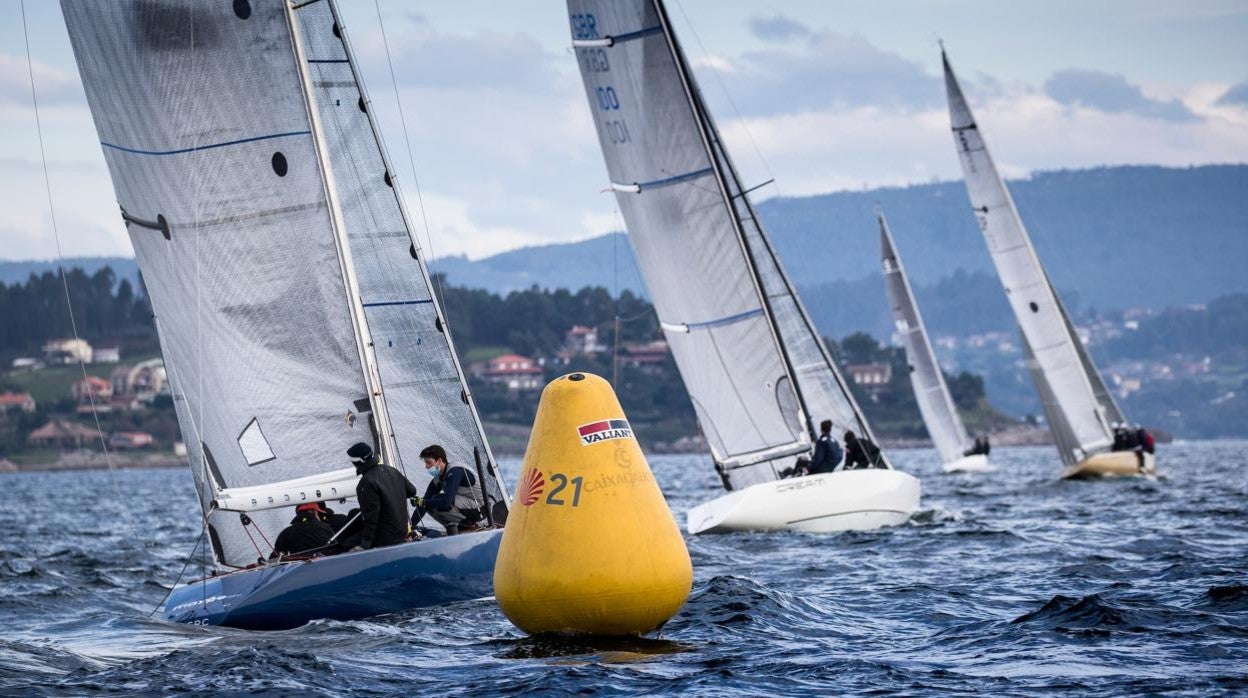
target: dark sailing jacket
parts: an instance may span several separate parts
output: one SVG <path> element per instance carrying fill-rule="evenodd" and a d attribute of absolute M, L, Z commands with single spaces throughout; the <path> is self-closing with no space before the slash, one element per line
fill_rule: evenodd
<path fill-rule="evenodd" d="M 448 466 L 445 476 L 431 482 L 423 498 L 424 509 L 431 511 L 448 511 L 454 508 L 460 510 L 468 519 L 479 518 L 484 503 L 476 486 L 476 478 L 463 466 Z"/>
<path fill-rule="evenodd" d="M 839 443 L 829 434 L 823 434 L 817 439 L 812 459 L 809 465 L 809 474 L 815 474 L 833 472 L 842 459 L 843 454 Z"/>
<path fill-rule="evenodd" d="M 407 539 L 408 529 L 407 500 L 417 494 L 416 489 L 404 475 L 394 468 L 380 463 L 374 463 L 363 470 L 356 492 L 361 514 L 362 528 L 360 546 L 366 549 L 391 545 L 403 542 Z"/>
<path fill-rule="evenodd" d="M 291 524 L 280 532 L 274 544 L 273 556 L 298 554 L 322 548 L 327 545 L 334 532 L 331 526 L 323 521 L 314 512 L 302 512 L 292 519 Z"/>
<path fill-rule="evenodd" d="M 880 450 L 871 440 L 859 436 L 854 442 L 846 444 L 846 457 L 844 470 L 868 468 L 880 465 Z"/>

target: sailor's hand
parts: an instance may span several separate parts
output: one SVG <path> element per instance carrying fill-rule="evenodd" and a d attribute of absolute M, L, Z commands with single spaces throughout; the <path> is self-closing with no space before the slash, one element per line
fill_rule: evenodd
<path fill-rule="evenodd" d="M 419 507 L 423 507 L 423 498 L 419 496 L 414 496 L 409 499 L 410 503 L 414 506 Z"/>
<path fill-rule="evenodd" d="M 358 546 L 355 546 L 346 552 L 353 552 L 362 551 L 365 549 L 361 546 L 357 545 Z"/>

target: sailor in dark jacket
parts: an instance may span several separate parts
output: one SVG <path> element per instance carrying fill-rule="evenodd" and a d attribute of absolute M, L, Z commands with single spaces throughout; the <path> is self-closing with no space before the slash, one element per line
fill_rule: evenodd
<path fill-rule="evenodd" d="M 413 516 L 415 522 L 427 513 L 444 527 L 448 535 L 455 535 L 462 528 L 476 524 L 482 517 L 484 499 L 476 478 L 468 469 L 461 466 L 448 464 L 445 449 L 437 444 L 426 447 L 420 454 L 432 479 L 423 497 L 419 499 L 417 509 Z"/>
<path fill-rule="evenodd" d="M 809 474 L 829 473 L 834 471 L 841 461 L 843 454 L 840 445 L 830 433 L 833 425 L 831 420 L 824 420 L 820 425 L 821 434 L 817 440 L 813 456 L 808 467 Z"/>
<path fill-rule="evenodd" d="M 881 457 L 879 448 L 866 437 L 858 437 L 851 431 L 846 431 L 844 435 L 846 456 L 844 470 L 861 469 L 873 467 L 882 467 Z"/>
<path fill-rule="evenodd" d="M 407 500 L 417 494 L 416 489 L 404 475 L 394 468 L 384 464 L 377 458 L 369 445 L 361 442 L 351 447 L 347 453 L 361 477 L 355 490 L 360 509 L 361 521 L 359 548 L 368 549 L 397 544 L 407 540 L 408 530 Z"/>
<path fill-rule="evenodd" d="M 328 513 L 319 502 L 304 503 L 296 507 L 296 515 L 291 521 L 290 525 L 280 532 L 274 544 L 270 558 L 281 556 L 315 552 L 328 553 L 325 549 L 334 533 L 333 528 L 324 520 Z"/>

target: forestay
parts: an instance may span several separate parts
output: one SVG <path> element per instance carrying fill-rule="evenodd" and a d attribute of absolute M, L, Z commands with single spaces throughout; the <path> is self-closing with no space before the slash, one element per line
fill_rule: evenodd
<path fill-rule="evenodd" d="M 944 463 L 950 463 L 959 459 L 970 445 L 970 438 L 959 415 L 934 352 L 883 212 L 877 210 L 883 272 L 886 289 L 896 328 L 906 355 L 910 378 L 923 421 Z"/>
<path fill-rule="evenodd" d="M 417 455 L 424 447 L 437 442 L 445 448 L 451 461 L 475 471 L 474 448 L 482 457 L 490 500 L 505 503 L 504 488 L 494 469 L 491 453 L 469 393 L 417 241 L 403 205 L 397 178 L 378 135 L 370 103 L 356 70 L 346 32 L 332 0 L 297 5 L 293 13 L 300 31 L 300 48 L 309 70 L 310 88 L 332 176 L 331 187 L 348 243 L 356 282 L 382 390 L 395 458 L 421 491 L 429 479 Z"/>
<path fill-rule="evenodd" d="M 946 56 L 942 50 L 942 56 L 954 142 L 959 154 L 972 207 L 1020 328 L 1033 354 L 1038 375 L 1042 375 L 1054 409 L 1060 412 L 1073 438 L 1073 447 L 1061 448 L 1063 460 L 1080 459 L 1091 452 L 1108 448 L 1112 442 L 1106 408 L 1098 398 L 1094 383 L 1104 386 L 1091 361 L 1087 359 L 1037 256 L 1012 199 L 993 162 Z"/>
<path fill-rule="evenodd" d="M 568 0 L 573 41 L 610 179 L 650 294 L 713 455 L 729 489 L 770 480 L 811 447 L 813 421 L 831 417 L 838 425 L 867 431 L 772 250 L 720 141 L 659 2 L 649 1 Z"/>

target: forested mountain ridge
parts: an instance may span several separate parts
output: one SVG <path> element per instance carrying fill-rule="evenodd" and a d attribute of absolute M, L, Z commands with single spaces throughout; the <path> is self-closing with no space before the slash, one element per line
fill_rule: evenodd
<path fill-rule="evenodd" d="M 1248 276 L 1241 267 L 1248 256 L 1248 165 L 1213 165 L 1197 167 L 1126 166 L 1040 173 L 1008 183 L 1049 275 L 1070 305 L 1103 309 L 1172 307 L 1207 302 L 1221 295 L 1248 291 Z M 965 305 L 982 309 L 982 304 L 996 302 L 996 310 L 974 314 L 981 327 L 949 326 L 948 333 L 1012 327 L 998 288 L 983 282 L 994 274 L 983 240 L 976 227 L 961 180 L 804 197 L 777 197 L 760 202 L 758 209 L 789 272 L 825 333 L 838 337 L 857 330 L 879 333 L 887 320 L 879 274 L 879 252 L 873 209 L 879 203 L 888 217 L 901 255 L 926 315 L 929 305 Z M 578 289 L 589 286 L 645 294 L 642 278 L 624 234 L 615 233 L 577 242 L 524 247 L 474 261 L 454 256 L 432 260 L 431 267 L 446 274 L 452 284 L 500 293 L 532 287 Z M 30 273 L 56 269 L 51 262 L 0 262 L 0 282 L 24 282 Z M 121 278 L 133 278 L 133 260 L 67 258 L 67 265 L 92 271 L 108 263 Z M 929 316 L 929 324 L 944 324 Z"/>

